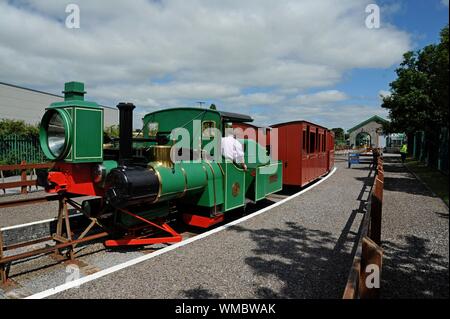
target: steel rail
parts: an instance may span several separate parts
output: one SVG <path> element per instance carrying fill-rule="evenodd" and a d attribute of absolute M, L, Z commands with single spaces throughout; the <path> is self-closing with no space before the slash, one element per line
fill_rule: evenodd
<path fill-rule="evenodd" d="M 2 208 L 15 207 L 24 205 L 28 205 L 46 202 L 51 201 L 55 201 L 59 199 L 61 197 L 58 195 L 51 195 L 49 196 L 44 196 L 33 198 L 20 199 L 16 200 L 6 201 L 1 201 L 0 204 L 0 209 Z"/>
<path fill-rule="evenodd" d="M 56 194 L 54 195 L 50 195 L 42 196 L 34 198 L 27 198 L 8 201 L 0 201 L 0 208 L 14 207 L 26 205 L 36 204 L 53 201 L 57 201 L 62 198 L 61 197 L 60 195 Z M 83 195 L 71 194 L 65 194 L 65 197 L 69 199 L 79 197 L 83 197 Z M 78 209 L 80 208 L 74 207 Z"/>

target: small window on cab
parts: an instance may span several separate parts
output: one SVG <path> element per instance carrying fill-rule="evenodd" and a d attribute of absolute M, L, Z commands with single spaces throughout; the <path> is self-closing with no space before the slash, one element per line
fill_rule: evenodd
<path fill-rule="evenodd" d="M 209 139 L 215 137 L 215 133 L 216 123 L 215 121 L 203 121 L 202 124 L 202 138 L 205 139 Z"/>
<path fill-rule="evenodd" d="M 148 132 L 148 136 L 151 137 L 156 137 L 159 130 L 159 124 L 156 122 L 149 122 L 147 125 Z"/>

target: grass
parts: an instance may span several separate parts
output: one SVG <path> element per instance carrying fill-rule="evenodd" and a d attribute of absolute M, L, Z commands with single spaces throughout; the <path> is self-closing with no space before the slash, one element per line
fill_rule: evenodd
<path fill-rule="evenodd" d="M 409 159 L 405 165 L 413 172 L 438 196 L 449 206 L 449 181 L 448 177 L 436 169 L 427 167 L 424 163 L 414 160 Z"/>

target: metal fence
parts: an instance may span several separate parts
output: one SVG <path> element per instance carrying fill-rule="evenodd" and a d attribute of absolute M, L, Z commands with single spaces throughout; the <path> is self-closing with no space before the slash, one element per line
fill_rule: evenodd
<path fill-rule="evenodd" d="M 449 175 L 449 156 L 448 151 L 449 135 L 449 131 L 448 127 L 436 128 L 436 136 L 431 139 L 427 137 L 425 132 L 419 131 L 413 134 L 411 142 L 412 146 L 412 150 L 411 155 L 416 159 L 427 164 L 429 166 L 436 168 L 446 175 Z"/>
<path fill-rule="evenodd" d="M 39 137 L 29 136 L 31 137 L 12 134 L 13 135 L 0 136 L 0 164 L 18 164 L 25 160 L 28 163 L 39 163 L 47 161 L 47 160 L 40 147 L 39 141 Z"/>
<path fill-rule="evenodd" d="M 440 139 L 438 165 L 438 169 L 442 171 L 444 173 L 448 175 L 449 173 L 449 153 L 448 149 L 449 145 L 449 131 L 448 127 L 442 127 L 440 133 Z"/>

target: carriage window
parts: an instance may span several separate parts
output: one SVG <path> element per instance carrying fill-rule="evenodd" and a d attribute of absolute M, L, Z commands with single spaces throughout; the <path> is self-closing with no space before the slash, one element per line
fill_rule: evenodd
<path fill-rule="evenodd" d="M 306 154 L 307 152 L 306 138 L 307 132 L 306 130 L 303 130 L 302 139 L 302 146 L 303 154 Z"/>
<path fill-rule="evenodd" d="M 322 136 L 323 135 L 319 133 L 318 135 L 317 144 L 317 152 L 319 152 L 320 154 L 321 150 Z"/>
<path fill-rule="evenodd" d="M 319 134 L 320 138 L 319 139 L 318 148 L 318 152 L 322 152 L 322 147 L 323 135 L 321 134 Z"/>
<path fill-rule="evenodd" d="M 205 139 L 213 138 L 215 135 L 215 131 L 216 123 L 213 121 L 204 121 L 202 124 L 202 137 Z"/>
<path fill-rule="evenodd" d="M 318 152 L 319 152 L 319 149 L 320 135 L 317 127 L 316 130 L 316 142 L 315 151 Z"/>
<path fill-rule="evenodd" d="M 309 153 L 313 153 L 315 152 L 316 138 L 316 134 L 314 132 L 310 132 L 309 137 Z"/>
<path fill-rule="evenodd" d="M 321 138 L 321 134 L 319 133 L 318 132 L 317 136 L 316 151 L 320 153 Z"/>
<path fill-rule="evenodd" d="M 321 136 L 323 137 L 322 141 L 322 152 L 325 152 L 326 150 L 326 136 L 325 134 Z"/>
<path fill-rule="evenodd" d="M 306 153 L 309 153 L 309 145 L 310 131 L 310 127 L 308 124 L 307 129 L 305 132 L 306 136 L 305 138 L 306 140 L 305 147 Z"/>

